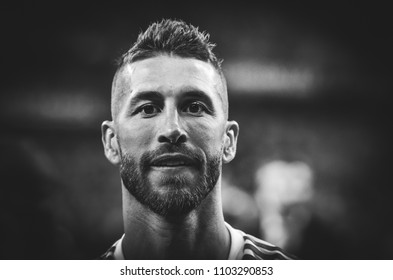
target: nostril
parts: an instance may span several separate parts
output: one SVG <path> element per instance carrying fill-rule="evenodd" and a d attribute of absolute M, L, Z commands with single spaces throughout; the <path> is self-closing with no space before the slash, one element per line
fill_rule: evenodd
<path fill-rule="evenodd" d="M 178 130 L 174 130 L 176 131 L 171 131 L 171 132 L 167 134 L 163 134 L 158 137 L 158 140 L 160 143 L 164 143 L 177 144 L 186 142 L 187 138 L 185 134 Z"/>
<path fill-rule="evenodd" d="M 186 135 L 182 134 L 177 138 L 177 139 L 175 143 L 176 144 L 177 142 L 177 144 L 186 142 Z"/>

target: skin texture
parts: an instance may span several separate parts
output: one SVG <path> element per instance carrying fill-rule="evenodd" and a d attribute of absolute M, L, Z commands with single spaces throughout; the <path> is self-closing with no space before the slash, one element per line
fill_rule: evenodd
<path fill-rule="evenodd" d="M 161 196 L 172 195 L 174 188 L 192 193 L 199 181 L 202 170 L 195 165 L 153 166 L 148 164 L 141 166 L 142 159 L 144 154 L 166 147 L 165 155 L 174 156 L 170 147 L 177 146 L 187 147 L 198 154 L 205 169 L 209 158 L 216 157 L 219 161 L 217 178 L 215 184 L 197 205 L 185 211 L 176 211 L 169 215 L 154 211 L 131 194 L 128 187 L 122 179 L 123 209 L 125 236 L 122 249 L 127 259 L 224 259 L 228 256 L 230 244 L 229 235 L 224 224 L 221 201 L 221 164 L 230 162 L 235 156 L 237 139 L 239 128 L 235 121 L 227 121 L 226 106 L 227 95 L 219 75 L 212 65 L 196 59 L 165 55 L 160 55 L 127 65 L 116 75 L 113 89 L 115 97 L 118 102 L 118 111 L 112 121 L 105 121 L 102 125 L 102 132 L 105 155 L 111 163 L 124 167 L 124 157 L 131 157 L 140 170 L 144 170 L 145 178 L 148 182 L 149 191 Z M 175 186 L 171 180 L 175 176 L 182 183 Z"/>

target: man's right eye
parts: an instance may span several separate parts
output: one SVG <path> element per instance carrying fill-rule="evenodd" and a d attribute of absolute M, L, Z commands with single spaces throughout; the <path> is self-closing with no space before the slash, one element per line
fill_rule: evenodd
<path fill-rule="evenodd" d="M 154 116 L 160 112 L 161 112 L 161 110 L 158 106 L 151 104 L 147 104 L 142 106 L 137 110 L 137 114 L 138 113 L 142 114 L 143 117 L 150 117 Z"/>

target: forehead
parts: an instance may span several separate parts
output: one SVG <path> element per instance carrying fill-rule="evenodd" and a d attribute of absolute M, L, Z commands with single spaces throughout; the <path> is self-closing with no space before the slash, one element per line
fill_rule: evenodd
<path fill-rule="evenodd" d="M 206 62 L 191 58 L 182 58 L 175 56 L 161 55 L 159 56 L 135 62 L 125 66 L 121 74 L 122 85 L 129 89 L 130 97 L 135 93 L 142 91 L 155 91 L 164 94 L 170 94 L 175 95 L 188 90 L 197 90 L 202 91 L 209 95 L 213 98 L 217 97 L 222 100 L 221 81 L 219 75 L 213 66 Z"/>

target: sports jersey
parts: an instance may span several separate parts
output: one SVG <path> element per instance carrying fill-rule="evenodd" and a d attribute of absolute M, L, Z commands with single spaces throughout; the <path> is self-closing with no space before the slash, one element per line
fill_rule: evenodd
<path fill-rule="evenodd" d="M 230 234 L 231 244 L 228 260 L 258 260 L 284 260 L 295 259 L 295 257 L 285 252 L 280 248 L 260 239 L 248 234 L 247 234 L 240 230 L 234 228 L 227 223 L 225 224 Z M 99 259 L 108 260 L 125 260 L 124 255 L 122 251 L 122 242 L 124 237 L 124 233 L 123 236 L 110 247 L 104 254 L 99 257 Z"/>

